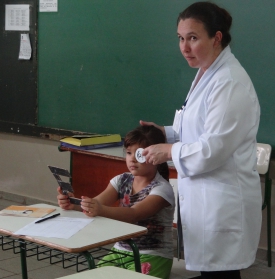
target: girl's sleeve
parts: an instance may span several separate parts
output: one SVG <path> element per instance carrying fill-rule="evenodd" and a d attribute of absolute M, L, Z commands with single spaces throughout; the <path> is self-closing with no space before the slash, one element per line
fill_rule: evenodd
<path fill-rule="evenodd" d="M 173 206 L 175 205 L 175 198 L 173 189 L 171 185 L 167 181 L 163 181 L 161 184 L 153 188 L 151 192 L 150 191 L 150 195 L 156 195 L 160 196 L 168 202 Z"/>
<path fill-rule="evenodd" d="M 118 190 L 119 181 L 121 176 L 119 175 L 116 176 L 110 180 L 110 184 L 116 189 L 117 193 L 119 189 Z"/>

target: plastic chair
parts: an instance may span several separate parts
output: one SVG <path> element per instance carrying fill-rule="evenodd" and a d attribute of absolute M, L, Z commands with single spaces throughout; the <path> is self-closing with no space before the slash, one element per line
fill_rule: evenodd
<path fill-rule="evenodd" d="M 262 206 L 263 211 L 266 207 L 267 209 L 267 254 L 268 266 L 271 267 L 272 263 L 271 239 L 271 195 L 272 181 L 269 177 L 269 169 L 271 152 L 272 148 L 269 144 L 265 144 L 259 143 L 257 145 L 257 170 L 260 175 L 264 175 L 265 177 L 265 181 L 264 198 Z"/>
<path fill-rule="evenodd" d="M 177 179 L 173 178 L 170 178 L 169 181 L 173 189 L 175 198 L 175 204 L 176 204 L 174 213 L 173 226 L 174 227 L 176 228 L 177 226 L 177 205 L 178 207 L 177 197 L 178 193 L 177 195 Z"/>

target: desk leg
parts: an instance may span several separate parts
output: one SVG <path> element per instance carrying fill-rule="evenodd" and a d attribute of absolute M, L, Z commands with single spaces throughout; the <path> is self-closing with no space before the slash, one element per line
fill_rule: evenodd
<path fill-rule="evenodd" d="M 22 275 L 22 279 L 28 279 L 27 267 L 26 254 L 26 245 L 24 240 L 20 239 L 19 238 L 20 247 L 20 251 L 21 265 Z"/>
<path fill-rule="evenodd" d="M 95 268 L 95 264 L 94 260 L 92 256 L 88 251 L 85 251 L 81 253 L 86 259 L 87 260 L 89 269 L 93 269 Z"/>
<path fill-rule="evenodd" d="M 131 247 L 133 251 L 134 256 L 135 266 L 136 272 L 140 272 L 141 274 L 141 269 L 140 256 L 138 247 L 137 247 L 135 242 L 131 239 L 130 239 L 126 241 Z"/>

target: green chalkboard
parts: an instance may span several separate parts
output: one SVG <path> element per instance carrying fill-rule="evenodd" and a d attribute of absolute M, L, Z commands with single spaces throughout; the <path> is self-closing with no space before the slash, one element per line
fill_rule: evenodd
<path fill-rule="evenodd" d="M 175 109 L 182 105 L 196 72 L 188 66 L 179 51 L 176 30 L 176 20 L 179 12 L 195 1 L 141 0 L 132 1 L 126 0 L 58 0 L 58 12 L 39 13 L 38 18 L 38 125 L 40 126 L 87 132 L 110 133 L 119 133 L 123 135 L 129 130 L 137 126 L 140 119 L 153 121 L 161 125 L 170 125 L 173 120 Z M 247 0 L 217 1 L 216 3 L 227 8 L 233 17 L 232 35 L 233 40 L 231 45 L 233 52 L 245 68 L 253 81 L 260 100 L 262 115 L 258 138 L 259 142 L 270 143 L 275 147 L 274 111 L 275 96 L 273 89 L 273 78 L 275 71 L 275 59 L 273 47 L 275 43 L 275 1 L 259 0 L 251 1 Z"/>

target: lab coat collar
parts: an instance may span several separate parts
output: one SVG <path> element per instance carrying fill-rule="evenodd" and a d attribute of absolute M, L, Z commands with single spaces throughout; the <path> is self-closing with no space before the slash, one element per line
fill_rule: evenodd
<path fill-rule="evenodd" d="M 224 64 L 227 59 L 229 59 L 232 55 L 230 46 L 228 45 L 227 47 L 222 50 L 222 51 L 216 59 L 211 65 L 205 72 L 205 74 L 207 74 L 215 72 Z"/>
<path fill-rule="evenodd" d="M 228 59 L 234 54 L 231 53 L 231 49 L 229 45 L 227 47 L 222 50 L 222 51 L 216 59 L 206 71 L 202 74 L 202 69 L 200 68 L 197 73 L 193 82 L 192 83 L 191 87 L 186 99 L 189 99 L 190 96 L 193 91 L 196 87 L 199 87 L 199 84 L 204 81 L 209 77 L 215 73 L 225 62 Z M 198 80 L 199 78 L 199 82 Z"/>

